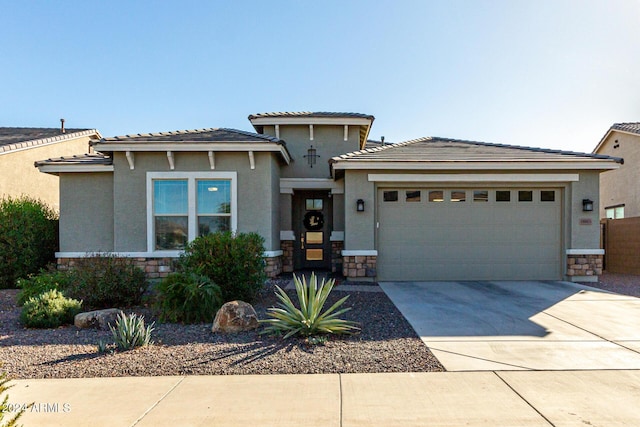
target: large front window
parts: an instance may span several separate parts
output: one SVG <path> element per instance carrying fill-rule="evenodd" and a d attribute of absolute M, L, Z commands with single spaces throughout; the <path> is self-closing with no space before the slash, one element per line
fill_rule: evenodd
<path fill-rule="evenodd" d="M 236 201 L 235 172 L 218 172 L 204 173 L 186 172 L 182 173 L 148 172 L 147 177 L 148 199 L 148 246 L 150 251 L 172 251 L 184 249 L 187 243 L 199 236 L 221 231 L 236 230 Z"/>

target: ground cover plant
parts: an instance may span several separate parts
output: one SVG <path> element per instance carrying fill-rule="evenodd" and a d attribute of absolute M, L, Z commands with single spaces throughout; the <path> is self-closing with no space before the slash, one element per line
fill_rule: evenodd
<path fill-rule="evenodd" d="M 77 300 L 67 298 L 59 291 L 55 289 L 51 289 L 35 297 L 29 298 L 25 303 L 22 309 L 21 320 L 25 326 L 33 328 L 53 328 L 67 324 L 73 324 L 75 315 L 80 312 L 82 302 Z"/>
<path fill-rule="evenodd" d="M 25 196 L 18 198 L 8 197 L 0 200 L 0 288 L 13 288 L 17 279 L 26 277 L 31 274 L 35 274 L 53 260 L 58 246 L 58 214 L 43 202 L 29 197 Z"/>
<path fill-rule="evenodd" d="M 26 278 L 17 279 L 16 285 L 20 290 L 17 301 L 20 306 L 24 305 L 26 301 L 43 293 L 50 290 L 63 290 L 68 287 L 72 278 L 70 272 L 57 270 L 53 267 L 46 270 L 42 269 L 39 274 L 30 276 Z"/>
<path fill-rule="evenodd" d="M 261 321 L 269 326 L 265 327 L 264 333 L 284 333 L 284 339 L 294 335 L 311 336 L 322 334 L 348 334 L 359 330 L 355 322 L 337 317 L 350 310 L 350 308 L 339 309 L 349 297 L 348 295 L 340 299 L 324 312 L 322 311 L 335 283 L 334 279 L 324 280 L 318 285 L 317 275 L 312 274 L 308 284 L 305 277 L 301 279 L 294 275 L 294 281 L 299 308 L 295 305 L 287 293 L 281 288 L 276 285 L 276 294 L 280 302 L 277 307 L 269 308 L 267 314 L 271 318 Z"/>

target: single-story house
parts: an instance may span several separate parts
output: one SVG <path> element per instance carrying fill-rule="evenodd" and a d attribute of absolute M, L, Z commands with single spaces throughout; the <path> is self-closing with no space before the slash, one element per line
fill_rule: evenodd
<path fill-rule="evenodd" d="M 46 160 L 35 163 L 41 172 L 59 175 L 61 204 L 59 264 L 66 265 L 89 253 L 112 252 L 137 259 L 153 278 L 166 274 L 186 243 L 199 235 L 218 230 L 259 233 L 265 238 L 267 270 L 271 275 L 302 269 L 331 269 L 353 280 L 459 280 L 546 279 L 594 280 L 601 271 L 603 251 L 599 249 L 598 196 L 599 172 L 618 168 L 622 159 L 599 155 L 429 137 L 393 144 L 367 144 L 374 116 L 351 113 L 261 113 L 248 116 L 255 132 L 218 128 L 130 135 L 92 141 L 95 154 Z"/>
<path fill-rule="evenodd" d="M 34 162 L 43 158 L 56 157 L 71 153 L 85 153 L 89 148 L 89 140 L 102 137 L 96 129 L 66 129 L 62 126 L 58 128 L 8 127 L 0 127 L 0 197 L 19 197 L 24 194 L 41 200 L 55 210 L 59 210 L 59 185 L 57 176 L 39 173 L 33 166 Z"/>
<path fill-rule="evenodd" d="M 613 124 L 596 146 L 593 153 L 624 158 L 624 165 L 618 169 L 605 172 L 600 175 L 600 218 L 617 219 L 628 217 L 640 217 L 640 193 L 637 189 L 640 184 L 640 122 L 633 123 L 619 123 Z"/>

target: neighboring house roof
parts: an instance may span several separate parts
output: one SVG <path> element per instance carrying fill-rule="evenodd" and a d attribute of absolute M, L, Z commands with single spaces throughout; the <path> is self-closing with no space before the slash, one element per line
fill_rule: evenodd
<path fill-rule="evenodd" d="M 88 154 L 68 156 L 38 161 L 34 163 L 35 167 L 39 168 L 41 172 L 56 174 L 60 172 L 108 172 L 113 171 L 113 160 L 109 155 L 99 154 Z"/>
<path fill-rule="evenodd" d="M 98 151 L 103 152 L 126 151 L 272 151 L 279 152 L 286 163 L 290 162 L 291 158 L 284 141 L 270 136 L 228 128 L 209 128 L 201 129 L 128 135 L 105 138 L 92 142 L 92 146 Z"/>
<path fill-rule="evenodd" d="M 264 126 L 293 125 L 327 125 L 350 126 L 359 126 L 359 146 L 361 149 L 365 147 L 371 126 L 375 118 L 374 116 L 360 113 L 334 112 L 273 112 L 269 113 L 262 113 L 249 115 L 248 117 L 257 132 L 261 134 L 264 132 Z"/>
<path fill-rule="evenodd" d="M 96 136 L 101 137 L 100 133 L 95 129 L 66 129 L 63 134 L 60 128 L 44 128 L 22 127 L 0 127 L 0 153 L 2 153 L 46 145 L 85 136 Z"/>
<path fill-rule="evenodd" d="M 629 122 L 625 123 L 617 123 L 613 124 L 601 139 L 592 153 L 597 153 L 600 149 L 604 142 L 612 132 L 620 132 L 634 134 L 640 134 L 640 122 Z"/>
<path fill-rule="evenodd" d="M 571 163 L 571 168 L 614 168 L 611 164 L 615 162 L 622 163 L 622 159 L 599 155 L 541 148 L 537 148 L 433 137 L 425 137 L 404 142 L 365 149 L 335 157 L 330 160 L 334 169 L 358 169 L 362 168 L 371 169 L 400 169 L 419 168 L 417 164 L 424 164 L 424 168 L 440 169 L 456 165 L 464 164 L 463 168 L 471 168 L 470 163 L 477 165 L 482 164 L 488 168 L 531 168 L 533 164 L 537 164 L 536 168 L 545 163 L 550 162 L 556 164 L 560 162 Z M 524 166 L 524 161 L 530 165 Z"/>

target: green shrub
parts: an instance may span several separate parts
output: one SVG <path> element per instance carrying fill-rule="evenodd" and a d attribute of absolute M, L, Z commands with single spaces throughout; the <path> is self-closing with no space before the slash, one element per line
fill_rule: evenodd
<path fill-rule="evenodd" d="M 69 286 L 71 279 L 71 274 L 66 271 L 51 270 L 41 270 L 38 275 L 32 275 L 25 279 L 17 279 L 16 286 L 22 290 L 18 293 L 17 302 L 20 307 L 25 304 L 28 299 L 39 295 L 46 291 L 54 289 L 63 291 L 65 289 Z"/>
<path fill-rule="evenodd" d="M 267 314 L 272 318 L 260 321 L 269 325 L 264 329 L 264 333 L 285 333 L 284 338 L 299 334 L 305 336 L 317 335 L 322 333 L 341 334 L 351 333 L 358 330 L 355 322 L 340 319 L 336 317 L 351 309 L 345 308 L 335 311 L 348 299 L 348 295 L 338 301 L 322 314 L 322 309 L 334 285 L 334 280 L 322 281 L 318 287 L 317 278 L 313 273 L 308 285 L 305 278 L 301 280 L 294 275 L 295 288 L 300 308 L 296 307 L 284 290 L 277 286 L 276 295 L 280 301 L 277 307 L 269 308 Z"/>
<path fill-rule="evenodd" d="M 146 288 L 146 280 L 144 271 L 135 265 L 132 259 L 126 258 L 119 258 L 114 255 L 99 255 L 95 254 L 79 259 L 70 272 L 71 279 L 65 290 L 65 294 L 70 297 L 83 300 L 85 306 L 97 309 L 116 307 L 128 307 L 140 304 L 142 296 Z"/>
<path fill-rule="evenodd" d="M 160 318 L 164 321 L 189 323 L 210 322 L 219 308 L 222 304 L 222 296 L 220 287 L 213 283 L 209 278 L 192 273 L 179 272 L 170 274 L 159 283 L 156 288 L 157 294 L 156 307 L 160 312 Z"/>
<path fill-rule="evenodd" d="M 223 301 L 240 300 L 250 302 L 254 300 L 264 283 L 266 276 L 264 269 L 264 240 L 258 233 L 245 233 L 233 234 L 229 232 L 219 232 L 199 237 L 188 244 L 180 260 L 180 270 L 187 272 L 193 272 L 207 277 L 221 288 Z"/>
<path fill-rule="evenodd" d="M 54 289 L 45 292 L 36 297 L 33 297 L 26 301 L 23 307 L 20 318 L 24 325 L 28 327 L 39 328 L 53 328 L 74 322 L 74 316 L 80 312 L 82 302 L 72 299 L 67 298 L 59 291 Z"/>
<path fill-rule="evenodd" d="M 15 404 L 13 405 L 9 403 L 9 396 L 7 393 L 0 403 L 0 427 L 16 427 L 18 419 L 22 416 L 25 411 L 33 406 L 33 403 L 28 404 L 24 404 L 17 410 L 14 409 Z M 7 390 L 12 387 L 6 384 L 10 381 L 5 371 L 0 374 L 0 397 L 7 392 Z M 12 417 L 5 420 L 5 414 L 10 412 L 15 412 Z"/>
<path fill-rule="evenodd" d="M 30 275 L 35 274 L 49 263 L 55 260 L 55 252 L 58 247 L 58 227 L 57 214 L 43 202 L 29 197 L 25 196 L 19 198 L 5 198 L 0 201 L 0 288 L 14 287 L 16 279 Z"/>
<path fill-rule="evenodd" d="M 154 323 L 145 327 L 144 317 L 135 314 L 127 315 L 123 313 L 118 315 L 115 327 L 110 325 L 109 326 L 118 349 L 123 350 L 128 350 L 137 347 L 152 344 L 151 337 L 153 329 Z"/>

